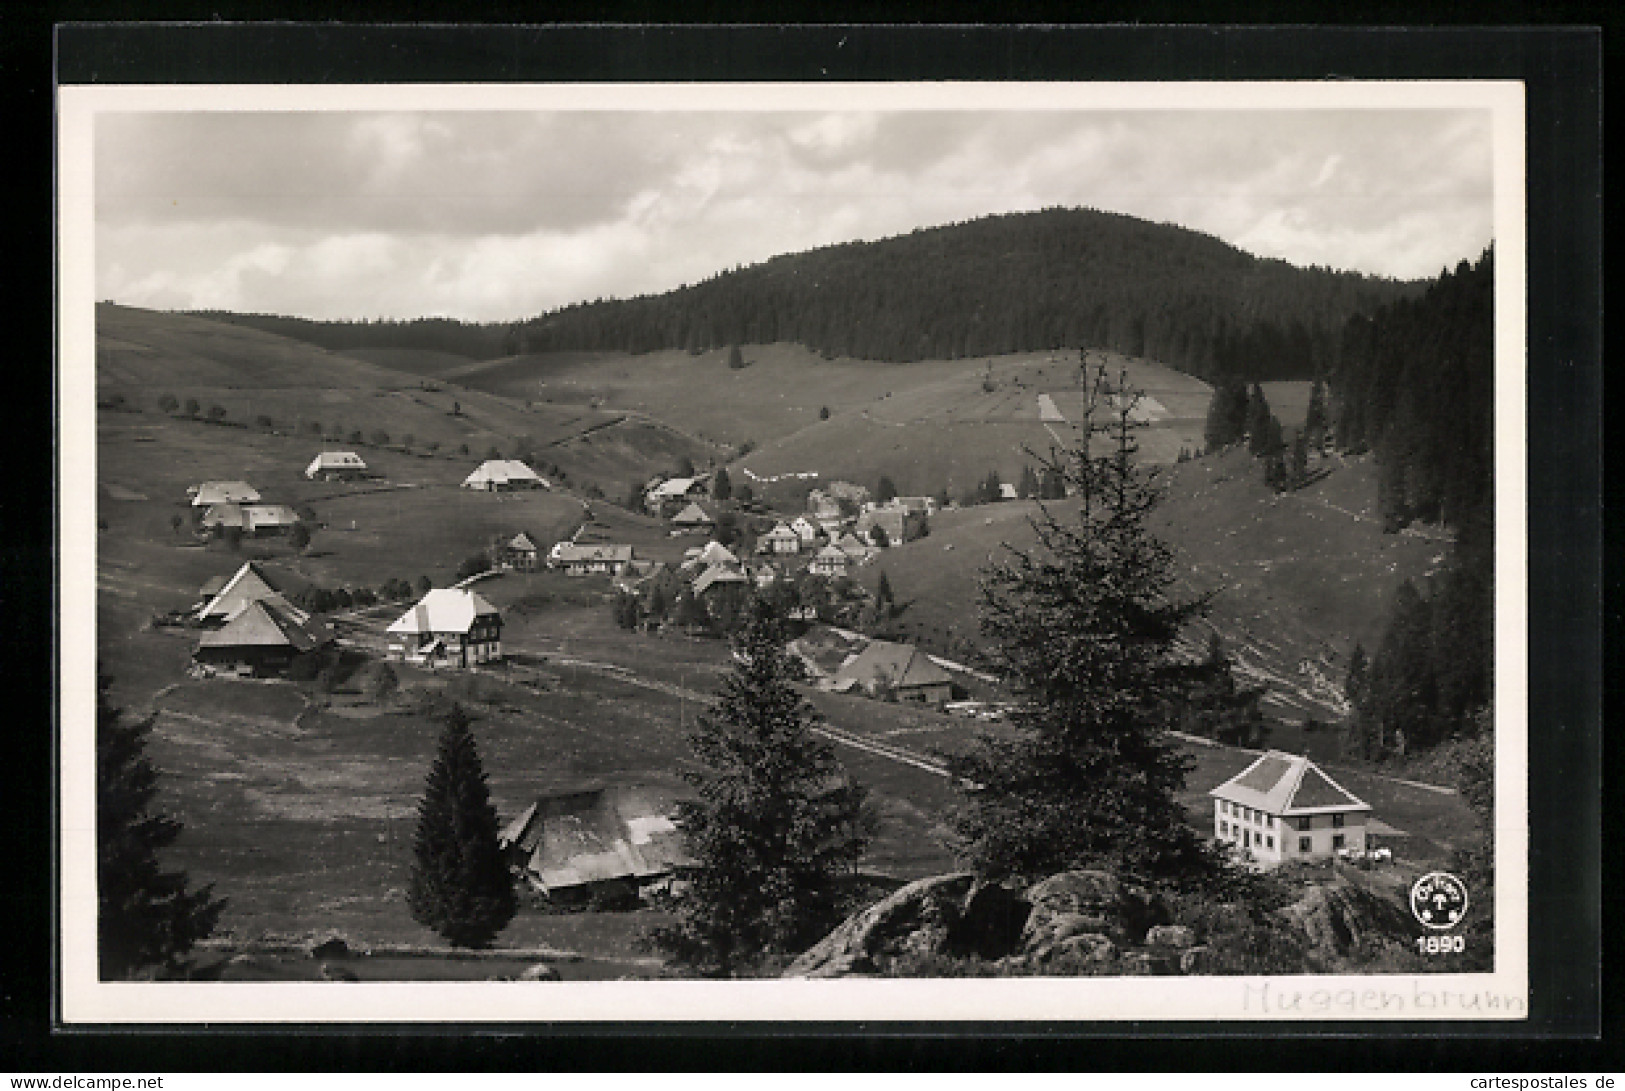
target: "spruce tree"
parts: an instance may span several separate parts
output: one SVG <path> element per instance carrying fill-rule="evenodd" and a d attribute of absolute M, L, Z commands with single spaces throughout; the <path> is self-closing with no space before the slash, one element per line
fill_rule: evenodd
<path fill-rule="evenodd" d="M 725 468 L 719 468 L 714 475 L 711 486 L 711 495 L 714 500 L 721 501 L 726 501 L 731 498 L 732 494 L 731 482 Z"/>
<path fill-rule="evenodd" d="M 876 502 L 882 504 L 888 503 L 898 495 L 897 488 L 889 476 L 882 475 L 879 479 L 875 495 Z"/>
<path fill-rule="evenodd" d="M 1023 466 L 1023 470 L 1017 488 L 1018 496 L 1023 499 L 1030 499 L 1038 497 L 1041 490 L 1037 475 L 1032 465 L 1030 463 Z"/>
<path fill-rule="evenodd" d="M 1324 383 L 1318 377 L 1312 384 L 1304 427 L 1308 445 L 1319 449 L 1324 443 L 1330 424 L 1330 417 L 1327 406 Z"/>
<path fill-rule="evenodd" d="M 1073 485 L 1080 501 L 1075 521 L 1045 507 L 1032 522 L 1041 546 L 1030 552 L 1016 551 L 984 570 L 981 585 L 981 626 L 995 671 L 1018 699 L 1005 732 L 981 735 L 973 749 L 950 759 L 950 768 L 967 792 L 952 821 L 965 862 L 985 878 L 1037 877 L 1070 867 L 1105 864 L 1153 878 L 1210 873 L 1213 861 L 1176 798 L 1190 765 L 1165 733 L 1166 713 L 1190 669 L 1173 661 L 1174 641 L 1206 603 L 1173 599 L 1174 566 L 1171 551 L 1147 531 L 1146 521 L 1159 498 L 1150 475 L 1133 465 L 1133 394 L 1117 398 L 1107 424 L 1102 372 L 1091 388 L 1078 447 L 1051 455 L 1049 461 Z M 1092 453 L 1090 439 L 1110 438 L 1110 452 Z"/>
<path fill-rule="evenodd" d="M 707 972 L 729 974 L 746 971 L 764 956 L 787 955 L 804 949 L 837 923 L 843 911 L 842 880 L 851 874 L 873 834 L 874 820 L 863 789 L 846 776 L 830 745 L 809 731 L 819 716 L 789 683 L 794 674 L 780 617 L 766 601 L 752 598 L 733 644 L 733 668 L 689 740 L 699 768 L 684 774 L 698 798 L 678 805 L 677 821 L 687 850 L 698 866 L 677 902 L 678 924 L 655 932 L 656 941 L 681 963 Z"/>
<path fill-rule="evenodd" d="M 1192 669 L 1190 683 L 1179 701 L 1176 713 L 1183 731 L 1235 746 L 1256 747 L 1264 742 L 1268 732 L 1259 704 L 1268 688 L 1264 686 L 1240 686 L 1236 681 L 1232 661 L 1217 630 L 1212 630 L 1209 635 L 1206 658 Z"/>
<path fill-rule="evenodd" d="M 162 869 L 158 854 L 174 843 L 182 831 L 181 822 L 151 808 L 157 792 L 158 774 L 144 750 L 155 718 L 123 724 L 121 711 L 111 705 L 106 678 L 98 678 L 96 730 L 98 955 L 100 979 L 121 980 L 143 971 L 167 976 L 182 970 L 185 956 L 195 943 L 211 934 L 226 903 L 213 897 L 213 884 L 189 891 L 186 873 Z"/>
<path fill-rule="evenodd" d="M 513 917 L 517 908 L 513 882 L 498 845 L 498 822 L 466 712 L 455 703 L 446 711 L 436 759 L 430 771 L 418 810 L 413 869 L 407 899 L 414 920 L 435 931 L 456 947 L 485 948 Z"/>
<path fill-rule="evenodd" d="M 1273 416 L 1260 384 L 1254 383 L 1250 391 L 1247 410 L 1247 435 L 1250 453 L 1255 457 L 1261 458 L 1267 455 L 1270 437 L 1269 424 Z"/>
<path fill-rule="evenodd" d="M 1218 382 L 1211 397 L 1204 432 L 1204 446 L 1207 451 L 1215 452 L 1244 438 L 1247 426 L 1249 401 L 1246 386 L 1233 377 L 1225 377 Z"/>

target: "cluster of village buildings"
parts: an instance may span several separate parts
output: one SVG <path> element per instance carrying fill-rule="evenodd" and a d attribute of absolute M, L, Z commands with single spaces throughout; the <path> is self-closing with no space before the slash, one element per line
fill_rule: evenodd
<path fill-rule="evenodd" d="M 559 541 L 544 554 L 527 533 L 520 533 L 495 550 L 494 563 L 523 571 L 547 566 L 575 575 L 604 574 L 632 593 L 669 570 L 700 600 L 770 586 L 796 569 L 836 578 L 877 554 L 876 540 L 898 544 L 915 536 L 935 505 L 927 498 L 903 497 L 877 505 L 859 487 L 839 484 L 811 493 L 807 512 L 758 536 L 755 555 L 743 558 L 714 539 L 689 549 L 675 568 L 636 558 L 631 545 Z M 609 882 L 641 884 L 668 874 L 685 861 L 664 805 L 633 789 L 602 789 L 543 798 L 508 825 L 501 838 L 517 869 L 541 890 L 556 894 Z M 1369 808 L 1305 757 L 1270 750 L 1209 794 L 1214 800 L 1213 837 L 1263 866 L 1366 852 Z M 202 630 L 194 655 L 199 671 L 247 676 L 283 673 L 300 657 L 321 653 L 336 643 L 333 628 L 292 601 L 289 589 L 255 561 L 205 585 L 190 620 Z M 871 638 L 827 625 L 814 625 L 789 645 L 811 683 L 825 689 L 941 708 L 954 698 L 958 667 L 905 643 Z M 472 586 L 430 589 L 385 629 L 387 658 L 427 668 L 477 668 L 503 660 L 501 613 Z M 238 525 L 251 534 L 276 533 L 299 519 L 286 505 L 263 504 L 257 491 L 241 481 L 211 481 L 188 490 L 207 527 Z M 647 494 L 649 511 L 669 520 L 678 533 L 707 533 L 716 523 L 704 500 L 704 478 L 672 478 L 653 483 Z M 523 463 L 492 459 L 471 473 L 463 486 L 483 490 L 550 487 Z M 367 477 L 366 463 L 350 452 L 322 452 L 306 470 L 307 477 L 334 480 Z M 575 841 L 559 840 L 567 827 Z"/>

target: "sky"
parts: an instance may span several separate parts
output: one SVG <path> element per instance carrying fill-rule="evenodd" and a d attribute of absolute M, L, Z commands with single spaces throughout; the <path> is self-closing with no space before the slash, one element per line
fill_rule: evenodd
<path fill-rule="evenodd" d="M 478 321 L 513 321 L 578 301 L 656 293 L 781 254 L 857 239 L 872 240 L 991 214 L 1060 206 L 1098 208 L 1201 230 L 1260 256 L 1402 278 L 1427 277 L 1482 252 L 1492 239 L 1491 122 L 1487 109 L 1214 111 L 1011 110 L 830 112 L 556 111 L 457 112 L 103 112 L 94 122 L 96 297 L 155 309 L 226 309 L 334 319 L 445 316 Z"/>

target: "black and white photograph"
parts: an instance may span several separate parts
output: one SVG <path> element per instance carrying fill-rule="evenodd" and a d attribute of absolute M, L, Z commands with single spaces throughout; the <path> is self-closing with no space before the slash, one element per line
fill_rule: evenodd
<path fill-rule="evenodd" d="M 59 100 L 63 1018 L 70 1023 L 626 1020 L 1522 1020 L 1529 1017 L 1524 416 L 1524 98 L 1515 82 L 424 86 L 62 87 Z"/>

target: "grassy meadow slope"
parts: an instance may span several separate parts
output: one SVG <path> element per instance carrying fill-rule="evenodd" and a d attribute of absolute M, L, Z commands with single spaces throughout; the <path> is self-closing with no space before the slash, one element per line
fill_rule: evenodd
<path fill-rule="evenodd" d="M 1375 508 L 1375 464 L 1368 459 L 1330 461 L 1327 476 L 1297 492 L 1277 495 L 1263 485 L 1259 468 L 1243 451 L 1233 450 L 1166 469 L 1167 500 L 1153 517 L 1152 530 L 1175 547 L 1181 591 L 1217 591 L 1208 620 L 1222 633 L 1245 678 L 1270 684 L 1269 711 L 1288 718 L 1339 719 L 1345 712 L 1340 690 L 1350 651 L 1357 640 L 1372 650 L 1379 640 L 1395 590 L 1406 577 L 1421 577 L 1443 562 L 1448 543 L 1421 532 L 1384 536 Z M 1035 541 L 1028 521 L 1036 512 L 1036 502 L 1010 502 L 944 512 L 933 518 L 930 536 L 888 551 L 859 574 L 872 586 L 885 571 L 899 601 L 910 604 L 902 619 L 908 630 L 935 647 L 964 653 L 976 639 L 975 592 L 978 570 L 1008 542 L 1024 549 Z"/>
<path fill-rule="evenodd" d="M 205 416 L 213 405 L 225 408 L 228 420 L 251 423 L 263 414 L 282 432 L 297 436 L 308 452 L 338 443 L 351 447 L 350 433 L 361 431 L 363 458 L 381 450 L 372 437 L 382 430 L 396 448 L 409 435 L 417 452 L 434 443 L 440 456 L 458 458 L 462 477 L 493 447 L 509 455 L 522 437 L 528 439 L 542 462 L 556 464 L 577 482 L 597 482 L 610 491 L 629 478 L 644 478 L 684 455 L 702 460 L 715 452 L 655 421 L 574 405 L 522 404 L 481 391 L 468 390 L 320 348 L 307 343 L 209 319 L 102 304 L 97 309 L 98 400 L 124 397 L 125 403 L 155 414 L 160 396 L 197 400 Z M 375 354 L 398 363 L 398 351 Z"/>
<path fill-rule="evenodd" d="M 1066 350 L 902 364 L 822 357 L 796 344 L 743 345 L 744 369 L 728 369 L 724 350 L 698 354 L 670 350 L 637 355 L 587 352 L 542 354 L 466 364 L 441 372 L 439 377 L 532 404 L 577 405 L 645 413 L 705 442 L 735 445 L 750 441 L 753 451 L 730 465 L 735 481 L 748 481 L 768 499 L 794 503 L 796 486 L 762 486 L 760 479 L 805 472 L 872 485 L 885 473 L 905 492 L 963 491 L 997 468 L 1004 480 L 1017 481 L 1027 448 L 1045 449 L 1053 440 L 1040 421 L 1038 395 L 1050 394 L 1063 415 L 1075 420 L 1080 403 L 1077 353 Z M 1104 362 L 1114 379 L 1125 370 L 1131 384 L 1146 391 L 1151 428 L 1142 434 L 1142 456 L 1152 462 L 1173 462 L 1181 448 L 1199 447 L 1210 390 L 1204 382 L 1153 363 L 1092 350 L 1090 360 Z"/>

